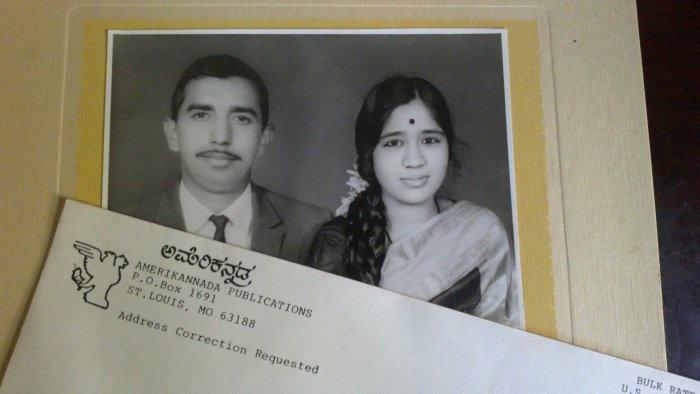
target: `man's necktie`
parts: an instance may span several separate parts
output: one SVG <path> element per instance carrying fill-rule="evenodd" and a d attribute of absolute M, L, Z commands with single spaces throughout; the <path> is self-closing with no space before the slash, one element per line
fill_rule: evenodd
<path fill-rule="evenodd" d="M 225 235 L 225 227 L 229 220 L 227 216 L 221 215 L 213 215 L 208 219 L 214 223 L 216 230 L 213 239 L 217 241 L 226 242 Z"/>

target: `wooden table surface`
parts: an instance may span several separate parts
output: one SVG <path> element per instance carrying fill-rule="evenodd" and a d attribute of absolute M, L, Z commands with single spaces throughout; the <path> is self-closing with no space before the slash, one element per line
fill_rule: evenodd
<path fill-rule="evenodd" d="M 700 380 L 700 104 L 700 3 L 696 0 L 673 1 L 663 0 L 638 0 L 637 4 L 652 159 L 660 254 L 668 364 L 668 371 Z"/>

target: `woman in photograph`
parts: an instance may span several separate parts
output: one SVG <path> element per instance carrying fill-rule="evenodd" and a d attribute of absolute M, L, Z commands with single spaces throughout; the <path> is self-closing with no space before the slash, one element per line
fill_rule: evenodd
<path fill-rule="evenodd" d="M 518 285 L 514 260 L 507 234 L 497 216 L 488 209 L 466 201 L 454 201 L 436 197 L 450 165 L 456 163 L 455 151 L 457 144 L 447 103 L 440 92 L 424 79 L 398 76 L 390 78 L 376 85 L 366 96 L 355 125 L 355 142 L 357 154 L 357 171 L 348 183 L 356 192 L 343 201 L 349 204 L 346 211 L 324 225 L 315 238 L 310 259 L 311 266 L 412 297 L 513 326 L 520 326 Z"/>

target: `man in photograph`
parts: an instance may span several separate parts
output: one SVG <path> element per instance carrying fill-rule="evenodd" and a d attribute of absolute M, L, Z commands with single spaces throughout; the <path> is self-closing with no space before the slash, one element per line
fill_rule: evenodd
<path fill-rule="evenodd" d="M 172 95 L 170 116 L 164 120 L 163 129 L 169 149 L 180 154 L 181 177 L 176 183 L 150 198 L 115 210 L 131 216 L 291 261 L 302 263 L 306 262 L 311 242 L 318 228 L 332 217 L 329 211 L 268 190 L 251 182 L 251 169 L 256 158 L 264 153 L 273 136 L 274 126 L 269 121 L 269 103 L 267 89 L 259 74 L 239 59 L 226 55 L 216 55 L 202 58 L 191 64 L 183 73 Z"/>

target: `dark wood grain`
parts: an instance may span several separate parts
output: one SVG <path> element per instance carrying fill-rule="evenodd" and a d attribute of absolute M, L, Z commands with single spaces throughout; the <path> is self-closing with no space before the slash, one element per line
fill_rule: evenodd
<path fill-rule="evenodd" d="M 651 149 L 660 255 L 668 363 L 668 371 L 700 380 L 700 79 L 700 1 L 638 0 L 637 4 Z"/>

